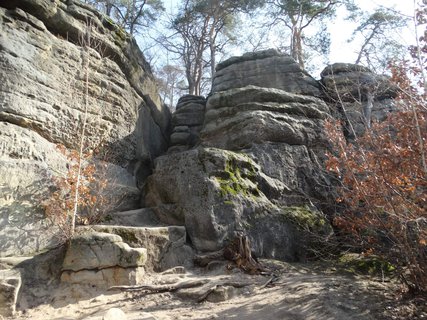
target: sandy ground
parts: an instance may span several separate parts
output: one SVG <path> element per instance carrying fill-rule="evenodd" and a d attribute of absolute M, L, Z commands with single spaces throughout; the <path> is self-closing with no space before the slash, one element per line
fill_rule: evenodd
<path fill-rule="evenodd" d="M 44 301 L 37 306 L 25 311 L 19 311 L 14 319 L 64 319 L 76 319 L 101 320 L 109 308 L 120 308 L 129 320 L 137 319 L 166 320 L 193 319 L 240 319 L 244 320 L 269 319 L 297 320 L 302 319 L 330 320 L 363 319 L 427 319 L 427 309 L 422 306 L 426 300 L 420 302 L 421 307 L 413 303 L 403 314 L 395 293 L 398 288 L 396 283 L 378 278 L 346 274 L 332 269 L 316 267 L 312 265 L 297 265 L 268 261 L 269 267 L 274 271 L 267 275 L 249 276 L 236 269 L 229 272 L 224 266 L 220 266 L 215 270 L 207 272 L 199 269 L 187 270 L 185 274 L 155 274 L 147 275 L 146 284 L 157 285 L 181 283 L 185 281 L 202 280 L 208 283 L 202 286 L 170 292 L 156 293 L 140 290 L 129 292 L 100 290 L 92 287 L 62 286 L 40 295 Z"/>

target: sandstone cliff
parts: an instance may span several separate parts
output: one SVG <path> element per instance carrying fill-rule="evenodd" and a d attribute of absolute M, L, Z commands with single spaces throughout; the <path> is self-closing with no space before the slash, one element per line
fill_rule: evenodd
<path fill-rule="evenodd" d="M 68 160 L 57 150 L 56 145 L 61 144 L 73 149 L 78 148 L 82 123 L 85 115 L 85 94 L 88 89 L 88 123 L 86 134 L 89 148 L 99 149 L 99 155 L 108 165 L 107 174 L 119 199 L 126 199 L 125 204 L 128 208 L 137 207 L 139 196 L 138 185 L 142 185 L 151 168 L 152 159 L 164 152 L 168 146 L 170 117 L 169 111 L 161 104 L 150 68 L 136 44 L 125 32 L 95 10 L 77 1 L 24 0 L 0 1 L 0 211 L 0 255 L 27 255 L 43 249 L 48 245 L 52 234 L 46 233 L 40 201 L 48 195 L 53 176 L 65 174 Z"/>
<path fill-rule="evenodd" d="M 309 230 L 324 239 L 330 236 L 331 230 L 321 212 L 316 209 L 326 203 L 331 185 L 322 167 L 322 158 L 325 151 L 325 138 L 322 132 L 323 121 L 329 116 L 329 106 L 318 97 L 321 93 L 319 84 L 296 64 L 290 57 L 273 50 L 269 50 L 233 58 L 224 62 L 218 66 L 211 95 L 208 97 L 199 144 L 190 150 L 166 155 L 156 159 L 154 174 L 149 178 L 146 190 L 146 204 L 152 206 L 163 222 L 184 224 L 196 249 L 204 251 L 218 250 L 237 232 L 248 234 L 258 255 L 288 260 L 297 260 L 305 257 L 304 247 L 309 241 L 306 234 Z"/>
<path fill-rule="evenodd" d="M 304 71 L 289 56 L 273 50 L 267 50 L 230 58 L 217 66 L 212 90 L 207 99 L 205 109 L 198 107 L 199 113 L 194 117 L 192 112 L 183 113 L 179 108 L 189 98 L 185 97 L 179 104 L 173 119 L 181 119 L 171 138 L 190 137 L 190 133 L 182 134 L 180 129 L 193 124 L 196 118 L 198 126 L 203 119 L 201 130 L 193 131 L 193 144 L 184 139 L 182 145 L 173 147 L 173 151 L 156 159 L 154 173 L 149 177 L 145 192 L 146 205 L 151 206 L 161 220 L 166 223 L 185 225 L 190 239 L 197 250 L 204 251 L 218 250 L 237 233 L 248 234 L 257 255 L 291 261 L 305 259 L 307 253 L 326 243 L 333 236 L 327 215 L 334 210 L 334 184 L 324 165 L 328 144 L 324 129 L 324 120 L 333 118 L 344 119 L 348 134 L 351 128 L 360 135 L 367 124 L 365 112 L 368 105 L 372 118 L 381 120 L 389 112 L 390 101 L 395 91 L 386 77 L 375 75 L 369 69 L 349 64 L 335 64 L 324 69 L 321 81 L 317 81 Z"/>

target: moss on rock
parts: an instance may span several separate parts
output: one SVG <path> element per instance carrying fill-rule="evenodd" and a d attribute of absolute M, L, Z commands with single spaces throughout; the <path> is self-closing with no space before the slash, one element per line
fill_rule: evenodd
<path fill-rule="evenodd" d="M 130 243 L 138 243 L 138 239 L 135 234 L 132 230 L 126 229 L 116 229 L 115 231 L 114 229 L 114 233 L 120 236 L 123 240 L 125 242 L 129 244 Z"/>
<path fill-rule="evenodd" d="M 255 167 L 249 158 L 243 160 L 239 159 L 235 156 L 230 154 L 226 161 L 224 171 L 217 174 L 216 179 L 220 186 L 220 192 L 223 197 L 243 195 L 242 196 L 250 198 L 256 198 L 260 196 L 261 192 L 258 188 L 255 178 L 256 174 L 256 169 Z"/>
<path fill-rule="evenodd" d="M 307 231 L 318 233 L 332 233 L 332 228 L 329 222 L 323 215 L 316 211 L 312 210 L 306 206 L 297 206 L 293 207 L 288 207 L 282 208 L 281 212 L 283 216 L 286 220 L 294 222 L 296 226 L 300 229 Z"/>

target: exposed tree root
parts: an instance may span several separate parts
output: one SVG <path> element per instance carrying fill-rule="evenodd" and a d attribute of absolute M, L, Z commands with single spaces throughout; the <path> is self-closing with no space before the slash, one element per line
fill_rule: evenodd
<path fill-rule="evenodd" d="M 206 284 L 210 281 L 207 279 L 203 279 L 199 280 L 194 280 L 179 282 L 174 284 L 162 285 L 149 285 L 127 286 L 114 286 L 109 288 L 108 291 L 116 290 L 129 291 L 147 291 L 155 293 L 168 292 L 172 292 L 181 289 L 191 288 L 201 286 Z"/>

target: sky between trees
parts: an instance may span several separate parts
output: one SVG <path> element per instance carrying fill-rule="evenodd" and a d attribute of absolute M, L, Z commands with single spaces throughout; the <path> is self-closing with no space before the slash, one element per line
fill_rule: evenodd
<path fill-rule="evenodd" d="M 328 64 L 336 62 L 358 63 L 369 67 L 376 73 L 386 73 L 390 61 L 401 61 L 407 52 L 407 46 L 415 42 L 415 34 L 412 19 L 417 0 L 231 0 L 82 0 L 96 6 L 133 35 L 153 68 L 158 80 L 162 97 L 167 104 L 173 106 L 179 96 L 186 93 L 206 95 L 209 91 L 216 64 L 230 57 L 248 52 L 274 48 L 291 55 L 299 65 L 317 78 L 321 70 Z"/>

